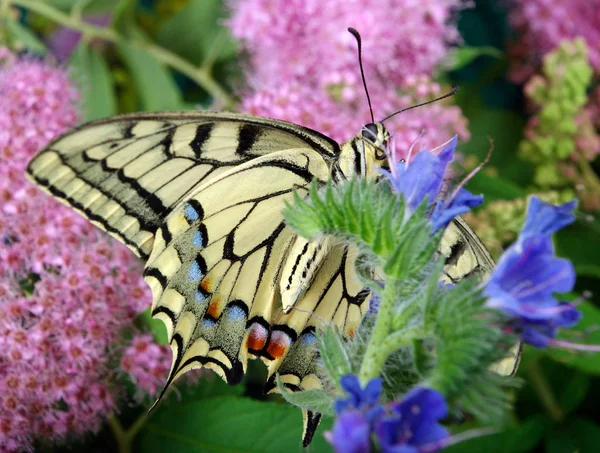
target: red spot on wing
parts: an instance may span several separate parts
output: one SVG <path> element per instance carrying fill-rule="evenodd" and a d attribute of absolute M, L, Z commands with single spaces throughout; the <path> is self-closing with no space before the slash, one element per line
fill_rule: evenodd
<path fill-rule="evenodd" d="M 258 351 L 262 350 L 265 346 L 267 340 L 268 334 L 268 330 L 262 325 L 257 323 L 253 323 L 249 329 L 248 337 L 247 342 L 247 348 L 250 350 Z"/>
<path fill-rule="evenodd" d="M 281 331 L 274 331 L 268 344 L 266 350 L 269 355 L 275 359 L 282 357 L 284 355 L 291 344 L 291 339 L 288 334 Z"/>

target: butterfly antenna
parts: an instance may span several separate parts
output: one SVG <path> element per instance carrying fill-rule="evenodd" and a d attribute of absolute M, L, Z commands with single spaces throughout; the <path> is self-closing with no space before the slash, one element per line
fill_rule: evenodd
<path fill-rule="evenodd" d="M 374 123 L 375 121 L 371 102 L 370 97 L 367 86 L 363 67 L 362 56 L 362 41 L 359 32 L 355 29 L 349 26 L 348 30 L 355 38 L 357 42 L 358 46 L 358 56 L 361 75 L 366 95 L 370 111 L 371 118 L 371 122 Z"/>
<path fill-rule="evenodd" d="M 379 121 L 382 123 L 396 115 L 409 110 L 426 105 L 433 103 L 454 95 L 458 92 L 460 87 L 457 85 L 453 85 L 451 92 L 444 94 L 444 95 L 429 101 L 425 102 L 405 108 L 395 112 L 387 116 L 383 120 Z"/>

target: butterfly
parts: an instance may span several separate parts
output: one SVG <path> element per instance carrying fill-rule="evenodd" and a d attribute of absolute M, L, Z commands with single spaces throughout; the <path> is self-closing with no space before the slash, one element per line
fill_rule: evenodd
<path fill-rule="evenodd" d="M 325 324 L 336 324 L 346 338 L 350 338 L 369 308 L 369 290 L 362 284 L 355 265 L 359 255 L 355 246 L 326 239 L 310 240 L 298 236 L 285 223 L 281 210 L 295 192 L 306 195 L 311 182 L 343 184 L 352 177 L 377 178 L 388 164 L 386 149 L 390 136 L 382 121 L 366 124 L 357 135 L 341 145 L 320 132 L 288 122 L 243 114 L 190 111 L 128 114 L 89 122 L 71 130 L 52 141 L 31 160 L 26 171 L 30 180 L 126 245 L 145 262 L 144 278 L 153 293 L 152 316 L 164 322 L 174 358 L 164 389 L 186 372 L 201 367 L 212 369 L 231 385 L 242 381 L 249 359 L 261 358 L 269 368 L 265 392 L 277 391 L 276 373 L 287 388 L 296 391 L 322 388 L 317 366 L 316 331 Z M 471 275 L 484 277 L 495 265 L 486 249 L 465 222 L 458 217 L 447 227 L 439 251 L 445 258 L 444 279 L 452 283 Z M 304 411 L 303 445 L 308 445 L 319 422 L 320 415 Z M 496 371 L 504 375 L 514 374 L 520 353 L 516 349 L 514 355 L 497 364 Z"/>
<path fill-rule="evenodd" d="M 313 180 L 325 184 L 330 177 L 338 185 L 353 177 L 374 178 L 387 161 L 384 148 L 390 136 L 382 123 L 368 123 L 357 136 L 341 145 L 319 132 L 288 122 L 234 113 L 168 112 L 124 115 L 90 122 L 63 134 L 38 153 L 29 163 L 27 173 L 32 181 L 123 243 L 145 262 L 144 278 L 153 293 L 152 315 L 164 322 L 173 354 L 172 366 L 165 388 L 187 371 L 202 367 L 210 368 L 231 384 L 240 383 L 250 358 L 260 358 L 268 365 L 267 393 L 276 389 L 275 372 L 291 390 L 319 388 L 315 331 L 325 323 L 335 323 L 349 338 L 369 307 L 369 291 L 362 285 L 355 266 L 359 251 L 351 245 L 305 240 L 286 226 L 281 212 L 286 200 L 290 201 L 294 190 L 305 193 Z M 453 283 L 470 275 L 488 275 L 494 264 L 488 252 L 465 222 L 458 217 L 446 230 L 439 250 L 445 257 L 445 279 Z M 305 443 L 309 441 L 319 416 L 305 413 Z M 512 357 L 500 372 L 512 375 L 517 362 Z"/>

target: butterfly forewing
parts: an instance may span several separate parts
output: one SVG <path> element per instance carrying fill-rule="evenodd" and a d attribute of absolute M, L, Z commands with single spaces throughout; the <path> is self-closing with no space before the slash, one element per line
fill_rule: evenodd
<path fill-rule="evenodd" d="M 337 143 L 318 133 L 286 122 L 235 114 L 189 112 L 124 115 L 88 123 L 61 136 L 37 154 L 28 166 L 28 175 L 39 185 L 124 243 L 144 259 L 151 253 L 155 232 L 175 205 L 185 199 L 205 181 L 264 154 L 282 150 L 311 147 L 326 159 L 334 159 L 338 147 Z"/>

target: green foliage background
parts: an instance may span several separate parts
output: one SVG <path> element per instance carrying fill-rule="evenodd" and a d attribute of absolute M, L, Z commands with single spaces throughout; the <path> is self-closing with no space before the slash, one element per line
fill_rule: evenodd
<path fill-rule="evenodd" d="M 76 3 L 83 13 L 110 11 L 114 14 L 118 34 L 105 36 L 112 44 L 104 44 L 85 36 L 70 59 L 69 64 L 83 94 L 82 105 L 86 120 L 124 112 L 191 109 L 212 104 L 212 95 L 223 90 L 224 108 L 232 102 L 231 94 L 242 82 L 241 59 L 236 45 L 222 24 L 226 10 L 221 0 L 145 0 L 141 1 L 95 0 L 80 2 L 73 0 L 19 0 L 11 3 L 24 8 L 22 17 L 3 16 L 2 38 L 38 54 L 46 53 L 42 37 L 57 26 L 45 9 L 47 5 L 67 18 Z M 229 388 L 215 376 L 205 377 L 196 387 L 182 387 L 180 396 L 173 394 L 149 416 L 145 418 L 146 404 L 122 409 L 119 426 L 108 425 L 100 435 L 84 439 L 63 451 L 111 451 L 119 445 L 121 451 L 220 452 L 279 452 L 300 450 L 301 412 L 282 402 L 279 397 L 266 397 L 261 394 L 264 369 L 260 364 L 253 364 L 243 385 Z M 452 73 L 443 75 L 463 88 L 455 98 L 468 118 L 472 139 L 460 146 L 460 152 L 483 158 L 489 147 L 488 136 L 495 140 L 495 150 L 489 165 L 497 169 L 496 175 L 481 171 L 468 185 L 473 193 L 485 193 L 486 201 L 514 199 L 525 195 L 533 174 L 532 165 L 517 158 L 517 150 L 526 120 L 521 88 L 507 82 L 505 76 L 508 64 L 504 51 L 510 32 L 505 11 L 496 0 L 475 0 L 475 7 L 461 13 L 459 24 L 467 48 L 457 53 L 460 65 Z M 525 382 L 515 394 L 515 409 L 505 431 L 450 447 L 447 452 L 481 452 L 510 453 L 546 451 L 550 453 L 594 452 L 600 450 L 600 421 L 598 407 L 600 399 L 600 354 L 588 355 L 526 349 L 518 374 Z M 578 222 L 557 236 L 557 253 L 572 260 L 578 272 L 578 291 L 600 292 L 600 220 Z M 600 344 L 600 311 L 589 301 L 581 305 L 585 317 L 576 330 L 581 335 L 576 341 Z M 311 448 L 312 452 L 331 451 L 322 436 L 318 433 Z M 157 49 L 168 49 L 177 60 L 160 54 Z M 320 433 L 332 426 L 330 420 L 324 421 Z M 40 446 L 41 451 L 62 451 L 54 447 Z M 470 427 L 467 419 L 462 427 Z"/>

